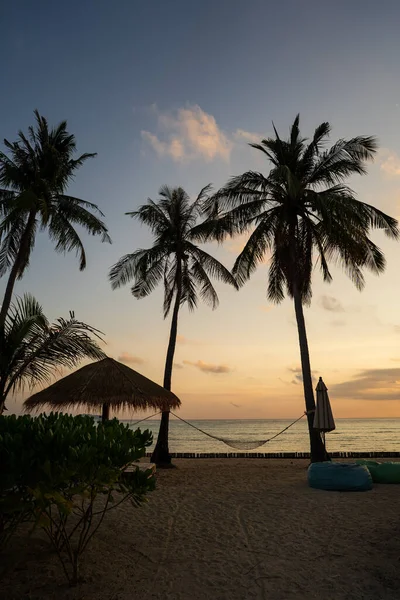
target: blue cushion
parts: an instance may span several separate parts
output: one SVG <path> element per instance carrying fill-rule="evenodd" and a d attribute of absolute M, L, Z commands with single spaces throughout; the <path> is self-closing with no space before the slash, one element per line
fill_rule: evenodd
<path fill-rule="evenodd" d="M 366 491 L 373 488 L 372 479 L 369 470 L 365 466 L 352 463 L 318 462 L 310 465 L 308 469 L 308 482 L 311 487 L 324 490 L 345 491 Z"/>

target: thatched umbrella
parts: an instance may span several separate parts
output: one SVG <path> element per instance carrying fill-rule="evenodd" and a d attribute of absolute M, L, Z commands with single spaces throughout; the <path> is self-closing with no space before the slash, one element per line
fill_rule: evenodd
<path fill-rule="evenodd" d="M 137 410 L 152 408 L 163 411 L 179 407 L 181 402 L 174 394 L 127 366 L 109 357 L 87 365 L 58 381 L 27 399 L 24 404 L 25 409 L 29 411 L 40 408 L 46 405 L 55 410 L 82 407 L 97 408 L 102 407 L 102 420 L 108 420 L 110 409 L 131 408 Z"/>

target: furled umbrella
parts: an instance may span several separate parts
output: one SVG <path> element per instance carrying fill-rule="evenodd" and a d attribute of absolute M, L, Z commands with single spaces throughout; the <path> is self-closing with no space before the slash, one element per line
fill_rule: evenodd
<path fill-rule="evenodd" d="M 131 368 L 111 358 L 107 357 L 101 360 L 87 365 L 59 380 L 43 390 L 36 393 L 26 400 L 24 404 L 25 410 L 30 411 L 47 406 L 54 410 L 58 410 L 82 407 L 102 409 L 102 421 L 108 420 L 110 409 L 130 408 L 134 410 L 157 409 L 162 412 L 180 407 L 181 402 L 177 396 Z"/>
<path fill-rule="evenodd" d="M 321 377 L 319 379 L 316 389 L 317 396 L 316 399 L 316 408 L 314 418 L 313 427 L 321 432 L 324 444 L 325 446 L 325 433 L 332 431 L 336 428 L 333 416 L 327 388 Z"/>

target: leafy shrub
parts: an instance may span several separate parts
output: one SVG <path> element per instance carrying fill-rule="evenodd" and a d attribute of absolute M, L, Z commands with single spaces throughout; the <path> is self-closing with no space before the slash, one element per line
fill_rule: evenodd
<path fill-rule="evenodd" d="M 127 500 L 137 507 L 143 501 L 146 493 L 154 488 L 154 478 L 150 472 L 137 470 L 131 473 L 125 473 L 126 467 L 143 456 L 152 439 L 150 431 L 133 430 L 114 419 L 98 426 L 90 416 L 75 417 L 56 413 L 35 418 L 28 416 L 0 416 L 0 463 L 1 467 L 0 490 L 0 542 L 5 542 L 21 522 L 28 521 L 44 529 L 59 557 L 68 580 L 73 584 L 77 583 L 79 559 L 109 510 Z"/>

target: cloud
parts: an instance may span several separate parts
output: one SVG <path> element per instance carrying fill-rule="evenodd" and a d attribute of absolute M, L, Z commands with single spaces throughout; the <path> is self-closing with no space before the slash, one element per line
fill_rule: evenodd
<path fill-rule="evenodd" d="M 301 367 L 288 367 L 288 371 L 292 373 L 293 374 L 293 378 L 291 382 L 290 383 L 294 385 L 297 385 L 304 382 L 303 381 L 302 371 Z M 312 380 L 315 384 L 317 378 L 316 374 L 317 372 L 316 371 L 312 371 Z"/>
<path fill-rule="evenodd" d="M 232 369 L 226 365 L 219 365 L 206 363 L 200 360 L 194 362 L 186 360 L 182 360 L 184 364 L 193 366 L 197 368 L 201 371 L 205 373 L 212 373 L 217 374 L 228 373 L 232 371 Z"/>
<path fill-rule="evenodd" d="M 174 139 L 170 141 L 169 146 L 165 142 L 161 142 L 157 137 L 157 136 L 146 131 L 142 131 L 141 134 L 143 139 L 148 142 L 148 143 L 158 155 L 163 156 L 168 155 L 172 157 L 174 161 L 179 161 L 183 159 L 184 155 L 184 148 L 182 142 L 178 139 Z"/>
<path fill-rule="evenodd" d="M 331 323 L 332 326 L 337 327 L 341 327 L 346 325 L 346 321 L 344 320 L 333 320 Z"/>
<path fill-rule="evenodd" d="M 260 143 L 263 138 L 265 138 L 265 136 L 259 133 L 251 132 L 242 129 L 238 129 L 233 133 L 233 138 L 238 141 L 244 141 L 248 143 Z"/>
<path fill-rule="evenodd" d="M 298 368 L 288 368 L 288 372 L 289 370 L 293 375 L 293 379 L 291 382 L 291 383 L 296 385 L 303 382 L 302 371 L 300 367 L 296 367 Z"/>
<path fill-rule="evenodd" d="M 178 344 L 185 345 L 200 345 L 203 343 L 199 341 L 198 340 L 186 338 L 185 336 L 181 335 L 177 335 L 177 339 L 176 340 Z"/>
<path fill-rule="evenodd" d="M 233 144 L 229 136 L 220 129 L 214 117 L 204 111 L 197 105 L 190 105 L 173 112 L 161 112 L 156 106 L 152 107 L 157 116 L 157 134 L 145 130 L 141 132 L 142 139 L 161 157 L 169 157 L 176 162 L 185 162 L 200 158 L 208 162 L 220 158 L 228 163 Z"/>
<path fill-rule="evenodd" d="M 344 308 L 340 302 L 337 299 L 332 296 L 322 295 L 319 302 L 322 307 L 323 308 L 328 311 L 335 312 L 344 312 Z"/>
<path fill-rule="evenodd" d="M 341 398 L 357 400 L 400 400 L 400 368 L 388 368 L 386 369 L 369 369 L 361 371 L 351 380 L 332 385 L 329 390 L 332 398 Z"/>
<path fill-rule="evenodd" d="M 156 131 L 141 130 L 141 135 L 143 142 L 162 158 L 168 157 L 177 162 L 188 162 L 192 160 L 201 159 L 210 162 L 218 158 L 228 162 L 233 148 L 238 147 L 245 143 L 253 143 L 260 142 L 265 136 L 259 133 L 238 129 L 232 132 L 224 132 L 218 125 L 214 116 L 206 112 L 199 105 L 188 105 L 173 111 L 160 111 L 156 105 L 150 106 L 151 114 L 155 115 L 157 120 Z"/>
<path fill-rule="evenodd" d="M 397 153 L 392 151 L 388 149 L 381 149 L 378 154 L 378 160 L 380 160 L 380 170 L 384 172 L 387 175 L 394 177 L 400 176 L 400 158 Z"/>
<path fill-rule="evenodd" d="M 259 308 L 262 312 L 270 312 L 275 307 L 272 305 L 260 305 Z"/>
<path fill-rule="evenodd" d="M 123 363 L 128 364 L 136 364 L 140 365 L 144 363 L 145 361 L 141 358 L 137 356 L 135 356 L 127 352 L 122 352 L 120 356 L 119 355 L 117 360 Z"/>

